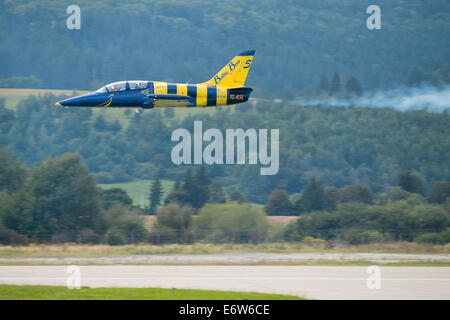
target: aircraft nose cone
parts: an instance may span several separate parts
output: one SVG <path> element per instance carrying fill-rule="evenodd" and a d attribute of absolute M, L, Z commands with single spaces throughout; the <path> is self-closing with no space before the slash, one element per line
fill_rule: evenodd
<path fill-rule="evenodd" d="M 54 105 L 59 106 L 68 106 L 89 107 L 93 107 L 98 106 L 102 104 L 109 99 L 108 98 L 108 97 L 104 95 L 96 93 L 93 93 L 66 99 L 58 102 Z"/>

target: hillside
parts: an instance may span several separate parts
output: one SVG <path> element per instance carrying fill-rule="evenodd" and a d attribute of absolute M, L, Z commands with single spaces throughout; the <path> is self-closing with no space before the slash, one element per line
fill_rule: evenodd
<path fill-rule="evenodd" d="M 308 0 L 299 2 L 280 2 L 253 0 L 246 1 L 244 7 L 239 0 L 219 1 L 167 1 L 163 0 L 99 1 L 80 0 L 76 2 L 81 9 L 81 30 L 66 29 L 66 9 L 73 1 L 38 1 L 0 1 L 0 36 L 2 43 L 0 50 L 0 79 L 7 79 L 3 83 L 17 86 L 21 77 L 38 87 L 64 89 L 95 89 L 109 82 L 125 79 L 143 79 L 193 83 L 207 80 L 236 54 L 243 50 L 256 49 L 256 57 L 247 82 L 258 89 L 255 93 L 260 96 L 317 88 L 322 74 L 330 78 L 334 72 L 340 73 L 343 80 L 355 75 L 366 89 L 381 88 L 397 83 L 414 85 L 426 80 L 437 86 L 448 81 L 450 2 L 442 0 L 418 0 L 376 1 L 382 11 L 382 30 L 370 30 L 366 29 L 367 8 L 373 1 Z"/>
<path fill-rule="evenodd" d="M 171 132 L 177 128 L 185 128 L 193 132 L 193 120 L 202 120 L 204 129 L 217 128 L 225 132 L 225 128 L 278 128 L 280 132 L 280 172 L 273 176 L 260 176 L 260 165 L 207 166 L 208 175 L 225 186 L 228 192 L 239 188 L 252 202 L 265 203 L 268 195 L 275 188 L 285 189 L 291 194 L 301 191 L 312 176 L 321 179 L 325 185 L 340 187 L 350 184 L 360 183 L 369 186 L 375 192 L 380 192 L 395 184 L 398 174 L 409 167 L 419 174 L 429 189 L 436 180 L 448 180 L 450 176 L 448 161 L 450 157 L 450 117 L 448 113 L 430 113 L 423 110 L 400 112 L 390 108 L 371 109 L 362 107 L 342 108 L 326 106 L 301 106 L 284 103 L 257 102 L 240 105 L 233 110 L 226 108 L 219 108 L 213 112 L 202 109 L 187 115 L 177 116 L 178 110 L 169 119 L 165 110 L 150 110 L 137 113 L 120 110 L 96 110 L 77 108 L 68 109 L 55 107 L 54 102 L 61 98 L 50 95 L 28 97 L 19 103 L 15 111 L 5 108 L 4 102 L 0 100 L 0 146 L 7 146 L 26 164 L 30 166 L 50 156 L 58 156 L 66 152 L 79 152 L 90 170 L 100 183 L 113 183 L 152 179 L 157 174 L 164 179 L 170 180 L 183 179 L 187 166 L 174 166 L 170 157 L 172 147 L 176 144 L 170 140 Z M 116 112 L 119 120 L 127 119 L 127 126 L 106 118 L 110 111 Z"/>

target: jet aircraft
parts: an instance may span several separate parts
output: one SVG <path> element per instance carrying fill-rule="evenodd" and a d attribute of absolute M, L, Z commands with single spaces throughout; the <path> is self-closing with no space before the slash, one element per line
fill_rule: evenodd
<path fill-rule="evenodd" d="M 111 83 L 103 87 L 92 93 L 70 98 L 57 102 L 55 106 L 74 107 L 97 107 L 101 108 L 124 107 L 142 108 L 147 109 L 165 107 L 198 107 L 221 106 L 241 103 L 247 101 L 253 89 L 249 87 L 244 86 L 255 52 L 255 50 L 241 52 L 236 56 L 215 75 L 209 80 L 205 82 L 197 84 L 189 84 L 169 83 L 158 81 L 123 81 Z"/>

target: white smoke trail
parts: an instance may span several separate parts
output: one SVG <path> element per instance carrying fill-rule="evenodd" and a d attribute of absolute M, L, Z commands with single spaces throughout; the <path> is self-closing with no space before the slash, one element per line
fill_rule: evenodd
<path fill-rule="evenodd" d="M 399 88 L 383 91 L 378 91 L 356 98 L 329 98 L 319 99 L 297 98 L 293 103 L 301 105 L 326 105 L 343 107 L 360 106 L 372 108 L 391 107 L 397 110 L 402 111 L 424 109 L 431 112 L 441 112 L 446 110 L 450 110 L 450 85 L 440 89 L 429 86 L 425 86 L 418 88 L 407 88 L 397 87 Z"/>

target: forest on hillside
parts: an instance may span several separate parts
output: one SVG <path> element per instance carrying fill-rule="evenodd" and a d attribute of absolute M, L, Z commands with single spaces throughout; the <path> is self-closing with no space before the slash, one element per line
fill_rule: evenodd
<path fill-rule="evenodd" d="M 450 4 L 448 0 L 313 0 L 291 1 L 251 0 L 128 0 L 79 0 L 81 28 L 68 28 L 70 0 L 0 0 L 0 87 L 5 99 L 0 96 L 0 244 L 11 245 L 73 243 L 114 245 L 148 243 L 228 243 L 301 242 L 333 247 L 333 240 L 351 245 L 399 241 L 411 241 L 444 245 L 450 242 Z M 255 89 L 250 100 L 244 104 L 215 108 L 154 109 L 68 108 L 56 107 L 54 103 L 67 97 L 58 94 L 97 89 L 110 82 L 136 79 L 185 83 L 198 83 L 209 79 L 233 57 L 244 50 L 257 50 L 245 85 Z M 246 149 L 245 163 L 175 165 L 171 154 L 178 142 L 170 136 L 180 127 L 193 136 L 195 121 L 201 122 L 204 131 L 217 128 L 224 138 L 228 129 L 268 129 L 271 153 L 279 147 L 279 169 L 272 175 L 261 175 L 261 145 L 257 164 L 247 163 L 257 153 Z M 127 191 L 116 187 L 115 183 L 140 184 L 141 201 L 146 196 L 150 205 L 138 207 Z M 369 5 L 378 5 L 381 11 L 381 27 L 372 30 L 366 26 Z M 284 216 L 297 217 L 284 226 L 269 222 L 268 216 Z M 279 140 L 270 141 L 272 130 L 279 130 Z M 214 142 L 204 138 L 201 150 Z M 145 192 L 142 182 L 151 180 L 151 185 Z"/>
<path fill-rule="evenodd" d="M 445 181 L 450 179 L 450 168 L 448 164 L 450 157 L 450 116 L 448 112 L 430 113 L 424 110 L 400 112 L 391 108 L 371 109 L 358 107 L 340 108 L 325 106 L 308 107 L 284 103 L 259 102 L 255 104 L 248 103 L 238 106 L 234 110 L 219 107 L 215 113 L 198 113 L 181 118 L 166 110 L 149 110 L 138 113 L 123 111 L 122 117 L 130 120 L 126 128 L 117 121 L 105 121 L 106 110 L 95 118 L 91 109 L 75 108 L 56 108 L 53 103 L 62 97 L 46 95 L 41 97 L 31 96 L 21 101 L 15 111 L 5 108 L 4 101 L 0 99 L 0 146 L 6 146 L 28 167 L 45 160 L 49 156 L 56 157 L 68 152 L 78 152 L 91 173 L 95 176 L 99 184 L 144 179 L 153 179 L 156 174 L 161 178 L 172 180 L 183 179 L 187 165 L 176 166 L 171 160 L 171 150 L 178 142 L 171 142 L 171 133 L 178 128 L 185 128 L 192 133 L 195 120 L 203 120 L 203 129 L 216 128 L 224 132 L 228 128 L 278 128 L 280 133 L 279 150 L 280 155 L 279 172 L 271 176 L 260 176 L 260 165 L 206 165 L 208 176 L 222 184 L 229 190 L 239 189 L 252 202 L 265 203 L 270 192 L 276 188 L 285 190 L 290 194 L 301 192 L 311 178 L 320 179 L 325 186 L 343 187 L 347 185 L 360 184 L 369 186 L 374 193 L 382 192 L 394 185 L 399 174 L 408 168 L 417 173 L 424 182 L 427 191 L 435 181 Z"/>
<path fill-rule="evenodd" d="M 0 86 L 5 87 L 39 87 L 53 89 L 96 89 L 110 82 L 127 79 L 163 80 L 173 82 L 201 82 L 207 80 L 236 54 L 243 50 L 256 49 L 256 56 L 247 83 L 257 88 L 259 96 L 306 91 L 318 88 L 324 75 L 330 80 L 336 71 L 344 80 L 354 77 L 368 90 L 386 88 L 399 84 L 411 86 L 429 83 L 437 87 L 449 82 L 450 40 L 449 36 L 450 4 L 447 0 L 376 0 L 382 11 L 382 26 L 380 30 L 370 30 L 366 28 L 367 8 L 373 1 L 306 0 L 299 2 L 285 2 L 250 0 L 243 5 L 241 1 L 183 1 L 149 0 L 115 1 L 111 0 L 95 1 L 81 0 L 76 2 L 81 9 L 81 29 L 69 30 L 66 26 L 66 8 L 73 3 L 67 0 L 61 1 L 0 0 Z"/>
<path fill-rule="evenodd" d="M 251 202 L 265 203 L 271 191 L 278 188 L 293 194 L 301 192 L 312 178 L 317 178 L 326 186 L 341 188 L 347 185 L 362 184 L 379 194 L 394 185 L 399 174 L 409 168 L 418 174 L 429 191 L 434 181 L 444 181 L 450 178 L 448 162 L 450 158 L 450 117 L 445 108 L 435 108 L 436 114 L 421 110 L 398 112 L 400 105 L 386 103 L 387 108 L 370 109 L 363 103 L 355 103 L 359 107 L 338 108 L 321 103 L 296 100 L 298 93 L 334 99 L 355 96 L 400 85 L 411 88 L 427 84 L 437 88 L 448 88 L 450 71 L 449 2 L 444 0 L 376 1 L 382 12 L 381 30 L 369 30 L 366 25 L 368 1 L 307 0 L 300 3 L 249 0 L 243 5 L 238 1 L 173 1 L 151 0 L 111 1 L 77 1 L 81 11 L 81 29 L 69 30 L 66 25 L 68 1 L 0 0 L 0 87 L 86 89 L 95 89 L 109 82 L 127 79 L 140 79 L 195 83 L 208 79 L 236 54 L 243 50 L 256 49 L 256 55 L 246 84 L 256 88 L 253 97 L 261 98 L 236 107 L 182 117 L 172 110 L 152 110 L 136 113 L 129 110 L 112 117 L 85 109 L 57 109 L 53 104 L 60 98 L 50 95 L 26 98 L 15 107 L 7 106 L 0 99 L 0 146 L 7 146 L 26 166 L 33 166 L 50 156 L 57 157 L 67 152 L 78 152 L 89 170 L 99 183 L 108 183 L 159 178 L 176 181 L 185 174 L 186 166 L 175 166 L 171 160 L 171 133 L 178 128 L 193 129 L 194 120 L 203 120 L 203 130 L 210 128 L 280 129 L 280 162 L 278 175 L 260 176 L 260 165 L 208 165 L 206 169 L 209 176 L 230 191 L 238 188 Z"/>
<path fill-rule="evenodd" d="M 155 244 L 172 243 L 191 243 L 199 241 L 211 243 L 252 243 L 288 241 L 320 244 L 327 240 L 327 247 L 332 249 L 334 240 L 350 244 L 376 243 L 396 241 L 414 241 L 422 243 L 445 244 L 450 241 L 449 215 L 450 201 L 450 182 L 437 181 L 427 196 L 421 179 L 408 169 L 398 177 L 398 185 L 375 199 L 367 186 L 353 185 L 338 189 L 334 187 L 324 188 L 320 182 L 313 178 L 298 199 L 292 202 L 285 191 L 277 189 L 273 191 L 263 209 L 247 203 L 247 199 L 238 190 L 226 197 L 220 184 L 211 180 L 202 166 L 193 171 L 188 169 L 182 182 L 177 182 L 162 203 L 161 183 L 157 177 L 153 181 L 150 194 L 151 205 L 144 213 L 156 215 L 155 222 L 150 226 L 146 225 L 142 216 L 143 211 L 132 206 L 132 201 L 125 191 L 117 188 L 104 190 L 97 185 L 78 154 L 68 153 L 56 158 L 48 158 L 32 168 L 25 168 L 7 148 L 0 148 L 0 243 L 8 245 L 24 245 L 34 243 L 77 243 L 90 244 L 103 243 L 111 245 L 132 244 L 150 242 Z M 269 223 L 266 215 L 301 215 L 286 226 Z"/>

